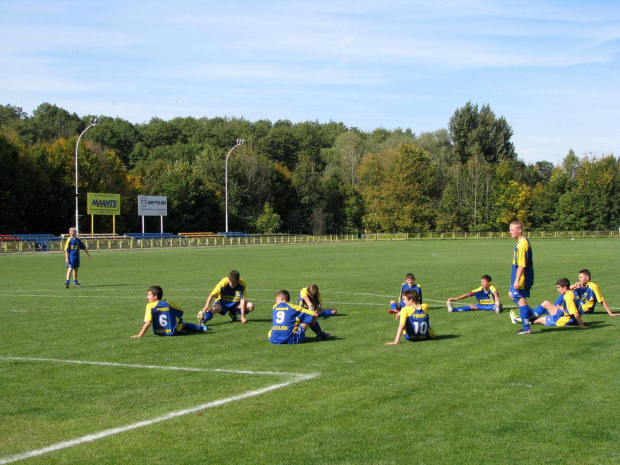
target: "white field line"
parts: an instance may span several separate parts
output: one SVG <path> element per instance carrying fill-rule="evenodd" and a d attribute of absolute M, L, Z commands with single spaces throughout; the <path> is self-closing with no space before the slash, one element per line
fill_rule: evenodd
<path fill-rule="evenodd" d="M 71 440 L 58 443 L 44 448 L 10 456 L 0 457 L 0 465 L 11 463 L 79 445 L 139 428 L 155 424 L 185 415 L 216 407 L 262 394 L 318 377 L 319 373 L 305 374 L 235 370 L 206 369 L 125 364 L 102 362 L 33 358 L 13 357 L 0 357 L 0 360 L 38 361 L 49 362 L 111 366 L 150 369 L 177 370 L 196 372 L 222 372 L 255 375 L 271 375 L 292 376 L 293 379 L 230 397 L 210 402 L 186 409 L 173 412 L 150 419 L 84 436 Z"/>

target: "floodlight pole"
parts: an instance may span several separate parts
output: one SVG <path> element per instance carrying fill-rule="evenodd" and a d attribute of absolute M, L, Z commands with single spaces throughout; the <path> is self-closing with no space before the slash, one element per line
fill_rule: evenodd
<path fill-rule="evenodd" d="M 91 118 L 90 125 L 85 128 L 81 133 L 78 138 L 76 143 L 75 156 L 75 223 L 76 233 L 80 234 L 79 233 L 79 223 L 78 200 L 78 149 L 80 140 L 84 133 L 90 128 L 101 123 L 97 118 Z"/>
<path fill-rule="evenodd" d="M 235 148 L 245 143 L 245 140 L 241 139 L 237 139 L 235 145 L 231 148 L 226 157 L 225 162 L 225 232 L 228 233 L 228 176 L 228 171 L 227 166 L 229 157 Z"/>

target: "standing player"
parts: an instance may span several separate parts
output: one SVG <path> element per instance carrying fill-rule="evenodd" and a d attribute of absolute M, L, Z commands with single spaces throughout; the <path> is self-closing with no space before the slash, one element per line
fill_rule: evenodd
<path fill-rule="evenodd" d="M 416 340 L 435 339 L 435 335 L 430 326 L 428 311 L 428 304 L 419 304 L 419 298 L 418 293 L 414 290 L 407 290 L 403 292 L 404 306 L 395 318 L 400 319 L 395 341 L 386 343 L 386 345 L 394 345 L 398 344 L 403 333 L 406 340 L 412 341 Z"/>
<path fill-rule="evenodd" d="M 151 324 L 153 324 L 153 333 L 158 336 L 174 336 L 184 330 L 194 332 L 207 332 L 207 327 L 203 325 L 196 325 L 182 321 L 183 312 L 181 308 L 171 302 L 162 299 L 163 295 L 163 289 L 159 286 L 151 286 L 147 292 L 147 299 L 149 303 L 146 305 L 143 326 L 140 332 L 136 335 L 130 336 L 133 338 L 138 338 L 143 336 Z"/>
<path fill-rule="evenodd" d="M 80 250 L 84 250 L 88 257 L 89 262 L 91 257 L 85 245 L 77 236 L 77 231 L 75 227 L 70 227 L 69 232 L 70 236 L 67 240 L 64 246 L 67 272 L 66 275 L 65 288 L 69 288 L 70 278 L 72 271 L 73 273 L 73 287 L 81 287 L 78 281 L 78 271 L 80 264 Z"/>
<path fill-rule="evenodd" d="M 481 277 L 481 286 L 466 294 L 453 298 L 449 298 L 447 302 L 447 307 L 449 312 L 462 312 L 474 310 L 488 310 L 500 313 L 502 309 L 499 296 L 496 288 L 491 283 L 491 278 L 488 274 Z M 452 302 L 467 298 L 473 296 L 477 298 L 479 304 L 470 304 L 465 306 L 454 308 Z"/>
<path fill-rule="evenodd" d="M 579 282 L 572 286 L 571 289 L 574 289 L 579 299 L 577 302 L 579 307 L 580 313 L 589 314 L 593 314 L 597 303 L 602 304 L 610 316 L 620 316 L 620 313 L 613 313 L 605 300 L 601 294 L 598 285 L 590 281 L 591 277 L 590 271 L 587 269 L 580 270 L 578 276 Z"/>
<path fill-rule="evenodd" d="M 388 311 L 389 314 L 396 314 L 405 306 L 403 298 L 403 292 L 407 290 L 414 290 L 418 293 L 419 299 L 419 303 L 423 304 L 421 287 L 415 284 L 415 276 L 411 273 L 407 273 L 405 281 L 401 286 L 399 295 L 398 302 L 394 301 L 395 300 L 390 301 L 390 307 Z"/>
<path fill-rule="evenodd" d="M 240 273 L 236 270 L 232 270 L 227 277 L 223 278 L 215 287 L 208 297 L 204 308 L 199 312 L 197 316 L 199 324 L 205 324 L 213 318 L 214 314 L 221 313 L 222 315 L 229 314 L 233 322 L 239 321 L 236 313 L 241 313 L 241 323 L 247 323 L 246 313 L 254 311 L 254 303 L 246 301 L 246 284 L 240 277 Z M 210 309 L 211 303 L 215 298 L 215 302 Z"/>
<path fill-rule="evenodd" d="M 314 319 L 314 311 L 289 303 L 290 299 L 289 291 L 281 290 L 276 294 L 276 303 L 273 308 L 272 315 L 272 327 L 268 334 L 269 341 L 274 344 L 297 344 L 305 341 L 305 331 Z"/>
<path fill-rule="evenodd" d="M 305 309 L 309 309 L 315 312 L 315 317 L 324 317 L 326 318 L 337 314 L 337 308 L 328 308 L 326 309 L 322 307 L 322 301 L 321 292 L 316 284 L 313 284 L 301 289 L 298 299 L 298 305 Z"/>
<path fill-rule="evenodd" d="M 513 255 L 511 278 L 511 286 L 508 294 L 518 307 L 521 318 L 523 329 L 516 333 L 520 335 L 527 334 L 531 334 L 531 329 L 528 317 L 532 315 L 532 311 L 527 302 L 527 298 L 530 297 L 530 290 L 533 285 L 534 279 L 533 258 L 532 249 L 529 240 L 523 235 L 523 223 L 519 221 L 513 221 L 510 225 L 509 229 L 511 237 L 517 240 Z M 511 310 L 511 318 L 514 322 L 514 315 Z"/>

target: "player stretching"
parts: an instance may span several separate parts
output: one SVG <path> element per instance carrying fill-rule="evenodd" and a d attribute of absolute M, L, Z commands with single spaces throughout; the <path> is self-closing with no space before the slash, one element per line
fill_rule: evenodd
<path fill-rule="evenodd" d="M 241 313 L 241 322 L 245 323 L 248 321 L 245 314 L 254 311 L 254 303 L 246 301 L 245 297 L 246 291 L 246 284 L 240 277 L 240 273 L 236 270 L 232 270 L 227 277 L 223 278 L 215 287 L 209 296 L 203 309 L 199 312 L 197 316 L 199 324 L 206 324 L 217 313 L 224 315 L 228 313 L 233 321 L 239 321 L 237 314 Z M 210 309 L 211 303 L 215 298 L 215 302 Z"/>
<path fill-rule="evenodd" d="M 500 313 L 502 309 L 499 296 L 496 288 L 491 283 L 491 278 L 488 274 L 481 277 L 481 286 L 466 294 L 453 298 L 449 298 L 447 302 L 447 307 L 449 312 L 462 312 L 474 310 L 488 310 Z M 453 308 L 452 302 L 467 298 L 473 296 L 477 298 L 479 304 L 470 304 L 465 306 Z"/>

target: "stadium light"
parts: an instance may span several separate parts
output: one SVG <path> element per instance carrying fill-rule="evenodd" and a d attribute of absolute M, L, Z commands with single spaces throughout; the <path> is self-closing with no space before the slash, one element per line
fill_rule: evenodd
<path fill-rule="evenodd" d="M 235 148 L 245 143 L 245 140 L 241 139 L 237 139 L 235 145 L 231 148 L 226 157 L 225 164 L 225 232 L 227 233 L 229 232 L 228 225 L 228 171 L 227 166 L 229 157 Z"/>
<path fill-rule="evenodd" d="M 75 225 L 76 231 L 79 235 L 79 223 L 78 200 L 78 149 L 80 140 L 83 135 L 88 129 L 101 123 L 101 121 L 97 118 L 91 118 L 90 123 L 81 133 L 78 138 L 76 143 L 75 156 Z"/>

